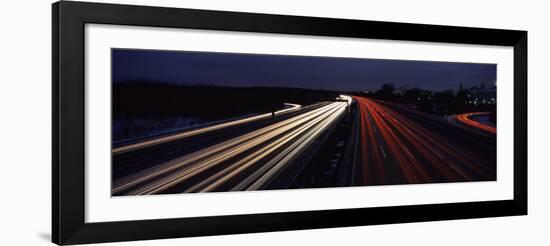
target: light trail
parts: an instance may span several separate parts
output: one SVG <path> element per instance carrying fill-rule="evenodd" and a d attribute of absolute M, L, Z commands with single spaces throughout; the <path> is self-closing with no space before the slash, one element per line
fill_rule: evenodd
<path fill-rule="evenodd" d="M 392 163 L 385 158 L 391 156 L 408 183 L 420 183 L 431 182 L 435 179 L 443 179 L 449 181 L 460 181 L 473 180 L 477 177 L 489 177 L 494 176 L 494 170 L 487 168 L 488 164 L 478 159 L 474 158 L 472 154 L 467 152 L 446 139 L 429 130 L 428 126 L 421 125 L 374 100 L 355 96 L 361 116 L 361 144 L 371 146 L 362 148 L 365 184 L 383 184 L 388 168 L 380 163 Z M 379 131 L 380 139 L 375 136 Z M 379 148 L 371 148 L 372 145 L 381 147 Z M 385 151 L 380 155 L 379 150 Z M 374 123 L 369 122 L 370 117 Z"/>
<path fill-rule="evenodd" d="M 487 175 L 489 171 L 486 167 L 487 164 L 483 164 L 469 153 L 467 153 L 461 148 L 452 143 L 447 139 L 435 134 L 427 128 L 416 123 L 391 110 L 386 107 L 380 106 L 387 110 L 403 124 L 395 126 L 402 130 L 404 137 L 414 145 L 415 149 L 419 150 L 428 161 L 435 167 L 450 181 L 456 181 L 465 179 L 470 180 L 472 179 L 471 175 L 467 175 L 468 171 L 465 167 L 466 166 L 474 170 L 475 173 Z M 413 135 L 413 132 L 418 133 Z"/>
<path fill-rule="evenodd" d="M 441 174 L 445 176 L 450 181 L 463 179 L 463 176 L 458 175 L 451 170 L 447 170 L 450 164 L 452 168 L 452 163 L 445 163 L 441 160 L 446 157 L 435 154 L 440 152 L 437 149 L 444 145 L 444 139 L 433 140 L 438 137 L 424 127 L 423 127 L 396 113 L 396 112 L 378 104 L 376 104 L 377 109 L 387 111 L 387 117 L 391 119 L 390 125 L 404 137 L 407 142 L 411 143 L 415 150 L 421 152 L 422 156 L 428 160 L 430 164 L 434 166 L 438 169 L 440 169 Z M 406 146 L 402 143 L 402 149 L 406 151 L 410 158 L 416 159 L 415 158 Z M 417 132 L 423 136 L 422 140 L 415 134 L 412 132 Z"/>
<path fill-rule="evenodd" d="M 242 172 L 256 165 L 264 165 L 261 172 L 256 171 L 253 179 L 248 179 L 247 186 L 256 188 L 275 176 L 277 172 L 289 163 L 293 156 L 297 156 L 302 151 L 306 150 L 310 142 L 321 134 L 324 128 L 336 121 L 345 111 L 347 105 L 351 102 L 351 98 L 344 96 L 345 102 L 334 102 L 316 109 L 298 115 L 274 124 L 209 147 L 117 180 L 113 187 L 113 193 L 123 193 L 129 195 L 155 194 L 174 187 L 198 175 L 207 172 L 212 172 L 213 168 L 220 165 L 227 165 L 220 169 L 198 183 L 188 188 L 187 192 L 198 192 L 211 191 L 224 184 Z M 271 154 L 280 153 L 286 154 L 280 154 L 270 160 L 264 160 Z M 245 155 L 236 161 L 234 157 Z M 289 143 L 294 148 L 288 148 Z"/>
<path fill-rule="evenodd" d="M 209 132 L 225 128 L 255 121 L 272 117 L 272 113 L 266 113 L 264 114 L 258 115 L 218 124 L 193 130 L 183 132 L 146 140 L 132 144 L 126 145 L 112 149 L 112 154 L 115 155 L 125 153 L 131 151 L 140 149 L 155 145 L 190 137 Z M 286 103 L 284 104 L 290 106 L 289 108 L 281 110 L 275 112 L 275 115 L 279 115 L 295 111 L 301 108 L 301 105 L 295 104 Z"/>
<path fill-rule="evenodd" d="M 258 165 L 260 160 L 273 153 L 279 152 L 279 154 L 272 158 L 266 163 L 261 165 L 260 169 L 255 172 L 231 190 L 242 190 L 242 188 L 256 179 L 257 181 L 246 190 L 255 190 L 259 189 L 271 179 L 294 158 L 307 149 L 308 144 L 318 137 L 327 125 L 333 122 L 345 109 L 345 107 L 338 107 L 326 112 L 308 123 L 280 138 L 274 142 L 256 151 L 228 168 L 224 169 L 208 179 L 189 189 L 185 192 L 205 192 L 212 191 L 232 178 L 235 177 L 254 165 Z M 211 182 L 211 184 L 202 189 L 198 188 L 202 186 Z M 289 143 L 292 143 L 285 148 L 284 146 Z"/>
<path fill-rule="evenodd" d="M 457 115 L 456 118 L 459 122 L 463 123 L 469 126 L 489 132 L 493 134 L 496 134 L 496 128 L 492 126 L 488 125 L 475 121 L 470 118 L 473 116 L 486 115 L 491 113 L 485 112 L 474 112 L 472 113 L 468 113 Z"/>
<path fill-rule="evenodd" d="M 311 172 L 312 168 L 310 161 L 312 157 L 319 158 L 318 149 L 328 136 L 332 139 L 339 134 L 347 134 L 341 131 L 346 125 L 339 122 L 348 122 L 344 115 L 353 113 L 349 106 L 356 100 L 356 114 L 348 118 L 356 121 L 350 132 L 355 137 L 344 137 L 353 140 L 345 142 L 347 164 L 343 164 L 338 169 L 338 177 L 348 177 L 347 172 L 351 172 L 351 179 L 343 178 L 343 184 L 349 181 L 356 185 L 367 185 L 492 180 L 496 174 L 491 158 L 487 158 L 477 150 L 463 146 L 469 143 L 470 136 L 481 141 L 478 146 L 490 151 L 486 144 L 494 141 L 485 134 L 476 134 L 457 127 L 445 120 L 394 104 L 361 97 L 340 96 L 336 101 L 320 103 L 273 121 L 269 125 L 259 122 L 243 126 L 248 127 L 247 131 L 232 132 L 223 125 L 219 128 L 226 141 L 208 144 L 208 139 L 197 140 L 198 151 L 194 148 L 169 160 L 132 173 L 113 180 L 112 195 L 141 195 L 165 193 L 181 193 L 271 189 L 279 187 L 286 187 L 303 173 Z M 149 148 L 133 153 L 138 157 L 134 160 L 143 162 L 143 158 L 150 158 Z M 170 145 L 166 151 L 181 147 L 178 142 Z M 463 131 L 467 136 L 462 136 L 455 131 Z M 347 150 L 355 150 L 354 154 Z M 333 133 L 333 129 L 340 129 Z"/>
<path fill-rule="evenodd" d="M 146 181 L 174 170 L 185 166 L 196 161 L 210 157 L 213 158 L 221 155 L 212 155 L 212 153 L 222 153 L 229 154 L 226 150 L 239 144 L 246 143 L 246 142 L 275 130 L 275 129 L 283 127 L 307 117 L 318 112 L 324 108 L 319 108 L 280 122 L 272 125 L 229 140 L 215 145 L 185 156 L 170 161 L 122 178 L 115 181 L 113 192 L 118 192 L 141 182 Z M 233 156 L 226 155 L 227 159 L 228 158 Z"/>
<path fill-rule="evenodd" d="M 271 180 L 282 169 L 291 161 L 308 149 L 308 146 L 314 142 L 326 129 L 335 123 L 340 116 L 342 116 L 346 108 L 342 106 L 331 112 L 325 117 L 321 117 L 318 124 L 307 133 L 299 139 L 295 141 L 288 147 L 282 151 L 259 170 L 232 189 L 234 190 L 238 190 L 252 182 L 254 178 L 258 179 L 246 189 L 249 190 L 255 190 L 259 189 Z M 340 98 L 346 101 L 346 106 L 351 104 L 352 98 L 341 94 Z M 260 179 L 256 177 L 261 176 Z M 269 167 L 273 167 L 270 170 Z"/>
<path fill-rule="evenodd" d="M 359 109 L 361 129 L 361 139 L 363 163 L 363 179 L 364 183 L 386 183 L 385 174 L 382 159 L 387 157 L 384 151 L 383 153 L 382 145 L 378 144 L 375 135 L 376 131 L 376 127 L 373 127 L 373 120 L 363 98 L 355 97 Z M 371 175 L 371 173 L 375 173 L 378 175 Z M 375 147 L 380 145 L 380 149 Z"/>

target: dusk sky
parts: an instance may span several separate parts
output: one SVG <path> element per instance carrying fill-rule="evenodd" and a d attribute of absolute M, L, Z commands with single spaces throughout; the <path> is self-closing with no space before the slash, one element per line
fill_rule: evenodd
<path fill-rule="evenodd" d="M 144 50 L 112 49 L 112 69 L 113 83 L 135 80 L 144 80 L 194 85 L 198 84 L 207 85 L 242 87 L 256 86 L 289 87 L 350 91 L 361 90 L 374 90 L 379 89 L 383 83 L 393 83 L 398 87 L 405 86 L 438 91 L 449 89 L 457 89 L 460 82 L 466 88 L 484 83 L 488 86 L 494 85 L 496 78 L 496 64 L 461 63 L 391 60 L 297 56 L 252 54 Z"/>

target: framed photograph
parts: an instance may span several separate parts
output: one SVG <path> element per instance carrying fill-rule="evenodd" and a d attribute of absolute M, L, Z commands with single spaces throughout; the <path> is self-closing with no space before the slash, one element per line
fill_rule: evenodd
<path fill-rule="evenodd" d="M 75 244 L 382 224 L 521 215 L 527 214 L 527 32 L 523 31 L 215 11 L 61 1 L 53 5 L 53 194 L 52 239 L 56 244 Z"/>

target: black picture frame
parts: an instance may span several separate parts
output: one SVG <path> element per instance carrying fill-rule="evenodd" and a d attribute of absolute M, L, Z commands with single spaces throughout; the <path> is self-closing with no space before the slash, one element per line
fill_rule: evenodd
<path fill-rule="evenodd" d="M 168 238 L 322 228 L 476 218 L 522 215 L 527 215 L 527 31 L 521 31 L 370 21 L 261 14 L 108 4 L 62 1 L 53 4 L 52 63 L 52 107 L 52 242 L 59 244 L 75 244 Z M 450 43 L 495 45 L 513 47 L 514 73 L 514 200 L 506 200 L 348 209 L 201 217 L 94 223 L 85 223 L 85 164 L 85 142 L 84 57 L 85 23 L 94 23 L 139 26 L 182 28 L 325 36 Z"/>

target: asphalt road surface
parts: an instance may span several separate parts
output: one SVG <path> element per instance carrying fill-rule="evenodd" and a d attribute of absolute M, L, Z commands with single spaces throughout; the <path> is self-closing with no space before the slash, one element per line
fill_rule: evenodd
<path fill-rule="evenodd" d="M 359 97 L 354 97 L 357 103 L 359 123 L 358 127 L 360 137 L 356 138 L 355 166 L 351 175 L 354 184 L 370 185 L 468 181 L 484 181 L 496 179 L 496 134 L 490 135 L 478 134 L 456 126 L 443 118 L 420 112 L 401 105 Z"/>
<path fill-rule="evenodd" d="M 290 104 L 287 108 L 277 112 L 230 120 L 180 132 L 138 141 L 115 147 L 112 151 L 113 170 L 112 195 L 137 195 L 270 189 L 303 188 L 310 176 L 332 174 L 334 170 L 326 169 L 338 169 L 337 182 L 311 184 L 312 187 L 429 183 L 436 182 L 483 181 L 496 180 L 496 131 L 473 131 L 468 127 L 479 127 L 476 123 L 458 125 L 453 121 L 418 111 L 402 105 L 359 97 L 340 96 L 339 100 L 306 106 Z M 338 160 L 329 155 L 340 156 Z"/>
<path fill-rule="evenodd" d="M 265 188 L 278 177 L 280 172 L 290 166 L 308 163 L 303 158 L 314 153 L 319 139 L 326 135 L 345 113 L 347 107 L 352 99 L 344 96 L 343 101 L 321 103 L 307 107 L 294 106 L 273 116 L 269 114 L 227 122 L 194 130 L 135 143 L 113 149 L 113 177 L 112 194 L 117 195 L 140 195 L 166 193 L 197 192 L 243 190 L 255 190 Z"/>

